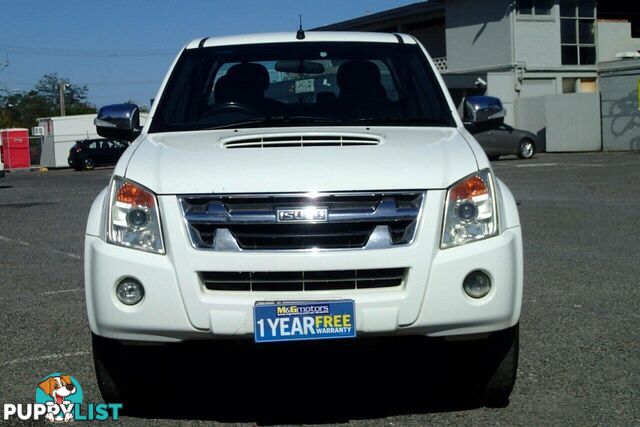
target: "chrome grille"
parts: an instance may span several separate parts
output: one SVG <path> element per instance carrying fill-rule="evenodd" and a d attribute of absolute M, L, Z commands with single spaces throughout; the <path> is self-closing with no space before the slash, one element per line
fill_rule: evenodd
<path fill-rule="evenodd" d="M 257 272 L 199 272 L 201 281 L 207 289 L 218 291 L 242 291 L 263 292 L 274 291 L 278 292 L 289 291 L 354 290 L 384 288 L 400 286 L 404 279 L 407 268 L 388 268 L 384 269 L 347 270 L 325 271 Z"/>
<path fill-rule="evenodd" d="M 191 242 L 195 248 L 223 251 L 258 250 L 351 249 L 360 248 L 377 249 L 409 244 L 413 239 L 425 192 L 382 192 L 378 193 L 343 193 L 260 195 L 179 196 Z M 302 211 L 311 207 L 324 211 L 321 221 L 301 221 L 283 222 L 279 220 L 278 212 L 284 210 Z"/>

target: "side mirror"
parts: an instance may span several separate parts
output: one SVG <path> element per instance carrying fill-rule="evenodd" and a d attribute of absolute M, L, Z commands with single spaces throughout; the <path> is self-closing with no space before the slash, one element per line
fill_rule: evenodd
<path fill-rule="evenodd" d="M 491 121 L 499 122 L 504 120 L 506 113 L 501 101 L 499 98 L 487 96 L 471 96 L 466 99 L 464 107 L 465 109 L 464 114 L 465 120 L 474 123 L 481 123 Z"/>
<path fill-rule="evenodd" d="M 131 104 L 114 104 L 103 107 L 99 110 L 96 118 L 94 121 L 98 135 L 107 138 L 121 139 L 131 142 L 141 133 L 140 118 L 139 109 L 137 105 Z"/>

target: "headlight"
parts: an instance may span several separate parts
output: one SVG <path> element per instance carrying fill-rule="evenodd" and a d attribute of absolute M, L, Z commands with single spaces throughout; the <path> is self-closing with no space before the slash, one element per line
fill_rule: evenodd
<path fill-rule="evenodd" d="M 441 244 L 442 249 L 463 245 L 467 243 L 495 236 L 498 232 L 494 183 L 490 170 L 486 169 L 472 174 L 457 182 L 448 189 L 446 202 Z"/>
<path fill-rule="evenodd" d="M 151 191 L 134 182 L 115 176 L 111 184 L 109 203 L 107 239 L 109 243 L 149 252 L 161 254 L 165 253 L 161 229 L 157 198 Z"/>

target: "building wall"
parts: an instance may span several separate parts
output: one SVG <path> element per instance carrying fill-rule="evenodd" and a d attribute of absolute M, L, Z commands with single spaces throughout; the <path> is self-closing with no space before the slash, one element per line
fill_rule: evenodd
<path fill-rule="evenodd" d="M 603 150 L 608 151 L 633 150 L 640 150 L 640 100 L 638 92 L 640 85 L 640 60 L 626 60 L 601 64 L 600 88 L 602 108 L 602 128 Z"/>
<path fill-rule="evenodd" d="M 557 86 L 557 82 L 556 78 L 542 78 L 528 77 L 523 80 L 522 83 L 520 94 L 521 97 L 533 97 L 549 95 L 554 95 L 558 93 Z"/>
<path fill-rule="evenodd" d="M 410 34 L 417 38 L 426 48 L 432 58 L 438 58 L 447 56 L 445 38 L 445 24 L 440 24 L 427 27 L 405 29 L 401 27 L 400 30 Z"/>
<path fill-rule="evenodd" d="M 513 63 L 511 21 L 511 14 L 513 10 L 513 2 L 509 0 L 487 0 L 471 2 L 462 0 L 446 0 L 445 5 L 446 35 L 446 49 L 448 65 L 448 70 L 453 72 L 475 68 L 503 66 Z"/>
<path fill-rule="evenodd" d="M 623 52 L 631 52 L 640 50 L 640 38 L 631 38 L 631 23 L 624 21 L 597 21 L 598 62 L 612 61 L 616 60 L 616 54 Z"/>
<path fill-rule="evenodd" d="M 524 16 L 516 15 L 515 24 L 515 40 L 516 62 L 523 63 L 529 68 L 534 67 L 556 67 L 561 66 L 560 27 L 559 19 L 559 6 L 556 4 L 553 8 L 550 16 Z"/>

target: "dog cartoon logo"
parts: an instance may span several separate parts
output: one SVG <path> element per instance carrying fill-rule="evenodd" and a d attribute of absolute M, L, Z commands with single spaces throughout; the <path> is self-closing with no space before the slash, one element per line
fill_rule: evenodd
<path fill-rule="evenodd" d="M 74 405 L 82 403 L 82 390 L 76 379 L 70 375 L 59 373 L 54 373 L 44 378 L 40 381 L 36 390 L 36 402 L 47 405 L 47 412 L 45 417 L 48 421 L 55 422 L 68 422 L 74 420 Z"/>

